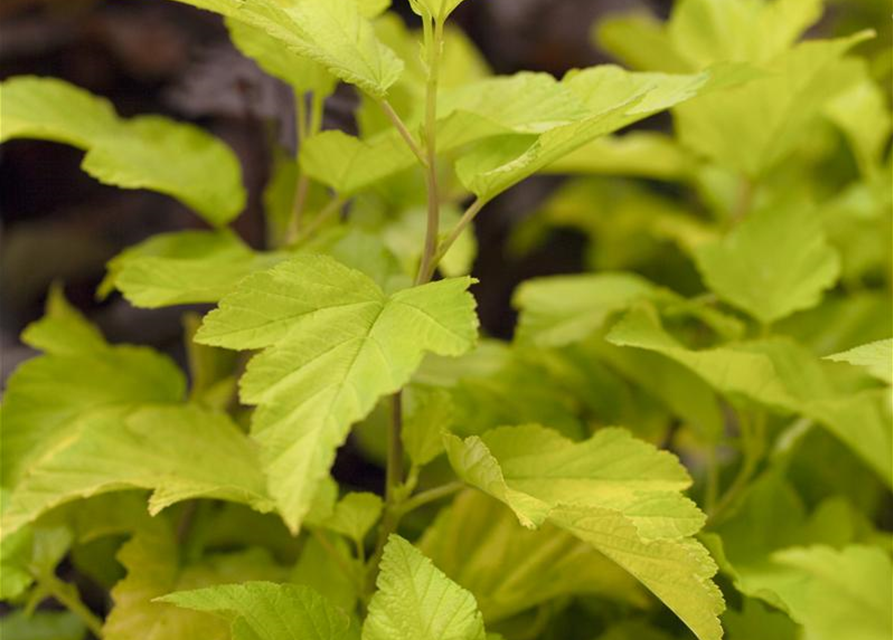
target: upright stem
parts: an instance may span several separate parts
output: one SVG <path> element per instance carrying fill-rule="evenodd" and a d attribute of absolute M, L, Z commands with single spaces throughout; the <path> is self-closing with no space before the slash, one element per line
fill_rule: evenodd
<path fill-rule="evenodd" d="M 391 121 L 412 152 L 423 167 L 427 167 L 427 160 L 410 132 L 400 117 L 386 99 L 382 99 L 380 102 L 381 107 L 387 116 Z"/>
<path fill-rule="evenodd" d="M 300 235 L 304 208 L 310 184 L 308 176 L 302 172 L 299 176 L 295 192 L 292 209 L 292 217 L 285 236 L 285 243 L 290 244 Z M 308 137 L 308 124 L 306 96 L 295 91 L 296 125 L 296 135 L 297 139 L 296 150 L 296 163 L 302 142 Z"/>
<path fill-rule="evenodd" d="M 388 436 L 386 483 L 386 504 L 393 506 L 397 500 L 396 492 L 403 482 L 403 459 L 402 428 L 402 392 L 398 392 L 392 396 L 392 418 Z"/>
<path fill-rule="evenodd" d="M 439 198 L 436 165 L 436 143 L 437 97 L 439 77 L 439 67 L 443 38 L 443 22 L 437 18 L 433 22 L 433 35 L 430 34 L 431 27 L 427 19 L 425 23 L 428 65 L 428 77 L 426 87 L 426 111 L 425 126 L 427 206 L 427 227 L 423 254 L 416 280 L 417 285 L 430 281 L 436 266 L 432 264 L 437 248 L 439 229 Z"/>

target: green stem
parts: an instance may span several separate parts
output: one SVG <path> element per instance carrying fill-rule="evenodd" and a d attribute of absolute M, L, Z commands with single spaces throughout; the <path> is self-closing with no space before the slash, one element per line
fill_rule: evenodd
<path fill-rule="evenodd" d="M 332 198 L 315 217 L 304 229 L 302 233 L 287 245 L 290 248 L 309 238 L 326 222 L 339 213 L 345 202 L 345 198 L 338 196 L 333 196 Z"/>
<path fill-rule="evenodd" d="M 103 637 L 103 621 L 91 611 L 83 602 L 74 586 L 63 581 L 51 573 L 41 573 L 36 579 L 45 592 L 82 620 L 93 635 L 100 639 Z"/>
<path fill-rule="evenodd" d="M 708 521 L 714 524 L 728 509 L 734 505 L 748 486 L 759 466 L 765 451 L 766 412 L 761 410 L 756 415 L 751 426 L 746 419 L 741 421 L 742 439 L 744 458 L 737 474 L 732 483 L 716 504 L 715 508 L 709 514 Z"/>
<path fill-rule="evenodd" d="M 460 490 L 465 486 L 463 482 L 455 481 L 432 488 L 421 492 L 408 499 L 400 505 L 400 516 L 404 515 L 429 503 L 447 497 Z"/>
<path fill-rule="evenodd" d="M 309 528 L 311 534 L 317 541 L 323 549 L 335 562 L 343 574 L 348 578 L 352 585 L 360 591 L 361 585 L 356 572 L 354 570 L 344 557 L 332 543 L 328 539 L 323 532 L 315 527 Z"/>
<path fill-rule="evenodd" d="M 466 228 L 474 219 L 487 202 L 478 197 L 466 210 L 461 218 L 454 227 L 440 244 L 431 262 L 429 269 L 430 273 L 426 274 L 429 280 L 439 263 L 448 252 L 458 238 Z"/>
<path fill-rule="evenodd" d="M 392 395 L 392 418 L 388 435 L 388 440 L 385 499 L 387 504 L 393 508 L 398 501 L 398 489 L 403 483 L 403 461 L 402 424 L 402 391 Z"/>
<path fill-rule="evenodd" d="M 412 152 L 423 167 L 427 167 L 427 159 L 404 123 L 400 117 L 386 99 L 381 99 L 379 102 L 380 106 L 391 121 Z"/>
<path fill-rule="evenodd" d="M 433 27 L 433 36 L 428 21 L 425 30 L 427 48 L 428 76 L 426 87 L 425 145 L 426 149 L 427 225 L 425 241 L 422 257 L 416 280 L 417 285 L 423 284 L 431 280 L 435 267 L 432 263 L 437 250 L 440 217 L 439 210 L 440 205 L 437 180 L 436 154 L 437 97 L 439 77 L 439 66 L 443 40 L 443 22 L 435 19 Z"/>

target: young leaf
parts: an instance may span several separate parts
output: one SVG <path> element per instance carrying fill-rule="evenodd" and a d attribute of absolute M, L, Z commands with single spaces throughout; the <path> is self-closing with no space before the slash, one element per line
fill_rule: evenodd
<path fill-rule="evenodd" d="M 718 296 L 768 325 L 797 311 L 813 307 L 820 302 L 822 293 L 836 282 L 840 271 L 840 261 L 837 254 L 827 242 L 815 210 L 795 205 L 786 207 L 768 208 L 754 212 L 719 242 L 703 245 L 695 250 L 696 263 L 706 283 Z"/>
<path fill-rule="evenodd" d="M 410 0 L 410 5 L 413 11 L 424 18 L 426 17 L 443 23 L 449 16 L 464 0 Z"/>
<path fill-rule="evenodd" d="M 487 623 L 505 619 L 560 596 L 583 593 L 593 594 L 635 606 L 644 606 L 648 601 L 645 592 L 635 579 L 590 546 L 549 523 L 534 532 L 521 527 L 511 510 L 481 492 L 468 490 L 458 495 L 450 507 L 440 512 L 419 543 L 419 549 L 451 578 L 472 592 Z"/>
<path fill-rule="evenodd" d="M 285 638 L 298 638 L 309 640 L 357 640 L 358 630 L 348 615 L 312 589 L 304 586 L 266 582 L 246 582 L 241 584 L 229 584 L 188 591 L 181 591 L 157 598 L 157 602 L 166 603 L 197 611 L 217 613 L 232 621 L 232 640 L 279 640 Z"/>
<path fill-rule="evenodd" d="M 399 78 L 403 68 L 403 62 L 378 40 L 371 24 L 365 16 L 381 7 L 381 2 L 349 0 L 328 0 L 324 2 L 310 0 L 282 3 L 272 0 L 176 0 L 181 2 L 220 13 L 233 20 L 241 22 L 265 33 L 277 41 L 278 45 L 321 65 L 337 78 L 356 85 L 374 97 L 381 98 L 385 96 L 389 87 Z"/>
<path fill-rule="evenodd" d="M 47 298 L 45 314 L 41 319 L 28 325 L 22 334 L 21 341 L 33 348 L 55 355 L 72 356 L 94 353 L 105 349 L 107 345 L 100 331 L 69 304 L 60 285 L 53 285 L 50 290 Z"/>
<path fill-rule="evenodd" d="M 245 403 L 257 405 L 251 433 L 261 444 L 264 464 L 281 514 L 292 529 L 297 531 L 320 479 L 326 474 L 351 425 L 365 416 L 382 395 L 395 392 L 407 382 L 427 350 L 442 355 L 458 355 L 470 348 L 475 340 L 477 323 L 473 298 L 465 291 L 471 282 L 469 278 L 450 279 L 386 295 L 370 278 L 323 255 L 302 255 L 244 279 L 206 319 L 196 339 L 201 343 L 233 349 L 265 349 L 251 360 L 241 383 L 241 396 Z"/>
<path fill-rule="evenodd" d="M 825 359 L 840 362 L 845 362 L 857 366 L 863 367 L 873 376 L 889 384 L 893 384 L 893 339 L 886 339 L 859 346 L 844 352 L 826 356 Z"/>
<path fill-rule="evenodd" d="M 424 387 L 420 385 L 411 385 L 404 390 L 404 407 L 403 426 L 401 434 L 405 450 L 413 464 L 420 467 L 429 463 L 443 452 L 442 433 L 451 427 L 455 418 L 455 409 L 451 396 L 446 390 L 434 387 Z"/>
<path fill-rule="evenodd" d="M 205 220 L 216 226 L 223 226 L 237 216 L 244 206 L 246 196 L 241 181 L 241 171 L 235 155 L 225 144 L 196 127 L 155 116 L 142 116 L 128 120 L 120 119 L 107 101 L 58 79 L 21 76 L 0 83 L 0 90 L 3 94 L 4 124 L 0 142 L 15 138 L 34 138 L 64 142 L 87 151 L 81 166 L 85 171 L 105 184 L 132 189 L 150 189 L 176 198 L 197 211 Z M 208 167 L 214 167 L 214 180 L 208 178 Z"/>
<path fill-rule="evenodd" d="M 368 532 L 379 518 L 383 508 L 382 499 L 376 494 L 365 492 L 351 492 L 346 495 L 335 505 L 333 514 L 322 524 L 326 528 L 346 536 L 360 544 Z"/>
<path fill-rule="evenodd" d="M 396 535 L 391 535 L 385 548 L 381 563 L 381 570 L 377 582 L 378 589 L 369 604 L 369 612 L 362 631 L 362 640 L 485 640 L 486 636 L 483 621 L 473 595 L 449 579 L 410 543 Z"/>
<path fill-rule="evenodd" d="M 457 162 L 456 171 L 462 183 L 482 200 L 487 201 L 511 186 L 598 138 L 710 90 L 747 79 L 749 71 L 737 66 L 722 67 L 694 75 L 634 74 L 609 64 L 567 74 L 560 84 L 571 90 L 584 105 L 587 111 L 584 117 L 543 130 L 536 138 L 502 137 L 484 141 Z"/>
<path fill-rule="evenodd" d="M 517 290 L 513 298 L 513 305 L 521 311 L 516 336 L 520 342 L 532 342 L 546 346 L 560 346 L 575 342 L 587 337 L 599 329 L 613 312 L 624 309 L 637 299 L 650 297 L 657 292 L 657 288 L 646 280 L 634 274 L 620 273 L 599 273 L 586 275 L 552 276 L 525 281 Z"/>
<path fill-rule="evenodd" d="M 575 443 L 539 426 L 498 429 L 463 440 L 447 435 L 445 443 L 452 466 L 463 479 L 509 505 L 523 525 L 534 529 L 548 520 L 591 545 L 632 574 L 668 606 L 701 640 L 721 638 L 722 633 L 717 616 L 723 609 L 722 595 L 711 580 L 716 568 L 706 550 L 692 538 L 706 520 L 696 506 L 679 493 L 692 483 L 683 466 L 671 455 L 635 439 L 622 429 L 603 429 L 586 442 Z"/>

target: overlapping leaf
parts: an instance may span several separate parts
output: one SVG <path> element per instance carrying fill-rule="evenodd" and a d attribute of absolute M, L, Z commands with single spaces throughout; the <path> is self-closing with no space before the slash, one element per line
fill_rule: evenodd
<path fill-rule="evenodd" d="M 435 522 L 425 533 L 419 544 L 421 550 L 452 579 L 473 593 L 487 623 L 508 618 L 527 609 L 565 595 L 589 593 L 643 607 L 648 601 L 639 583 L 628 574 L 588 545 L 551 524 L 546 524 L 534 532 L 521 527 L 511 510 L 480 492 L 468 490 L 460 494 L 450 507 L 440 512 Z"/>
<path fill-rule="evenodd" d="M 246 198 L 238 162 L 234 154 L 225 144 L 196 127 L 155 116 L 143 116 L 127 120 L 118 117 L 110 103 L 58 79 L 23 76 L 7 80 L 0 85 L 3 96 L 3 123 L 0 142 L 15 138 L 36 138 L 67 143 L 87 151 L 81 168 L 105 184 L 132 189 L 149 189 L 175 197 L 194 209 L 212 225 L 224 225 L 240 213 Z"/>
<path fill-rule="evenodd" d="M 452 581 L 415 547 L 399 536 L 392 535 L 385 547 L 377 583 L 378 589 L 369 604 L 369 612 L 363 628 L 362 640 L 486 640 L 486 635 L 482 616 L 478 609 L 473 595 Z"/>
<path fill-rule="evenodd" d="M 182 562 L 174 525 L 163 517 L 147 518 L 133 523 L 137 533 L 121 548 L 118 558 L 127 571 L 127 576 L 115 585 L 111 593 L 114 605 L 103 626 L 103 637 L 109 640 L 127 640 L 138 637 L 147 640 L 230 640 L 229 624 L 205 614 L 179 608 L 158 599 L 173 591 L 193 589 L 222 584 L 234 580 L 274 580 L 283 578 L 283 570 L 274 563 L 266 550 L 254 549 L 228 554 L 210 554 L 197 562 Z"/>
<path fill-rule="evenodd" d="M 841 353 L 833 354 L 825 357 L 825 359 L 840 362 L 846 362 L 853 365 L 863 367 L 873 376 L 889 384 L 893 384 L 893 339 L 886 339 L 859 346 Z"/>
<path fill-rule="evenodd" d="M 840 272 L 840 259 L 828 243 L 815 210 L 798 206 L 760 209 L 752 214 L 720 241 L 698 247 L 695 252 L 697 265 L 706 283 L 720 298 L 745 311 L 767 325 L 798 311 L 812 307 L 820 302 L 822 293 L 835 283 Z"/>
<path fill-rule="evenodd" d="M 206 319 L 196 339 L 202 343 L 234 349 L 265 349 L 252 359 L 241 382 L 242 400 L 257 405 L 251 433 L 261 444 L 271 489 L 283 517 L 292 529 L 298 529 L 320 479 L 326 474 L 352 423 L 366 416 L 381 396 L 395 392 L 406 383 L 426 351 L 456 356 L 472 346 L 477 326 L 472 297 L 464 291 L 472 281 L 467 278 L 450 279 L 386 295 L 370 278 L 321 255 L 300 255 L 269 270 L 247 277 Z"/>
<path fill-rule="evenodd" d="M 172 604 L 182 608 L 205 612 L 213 612 L 231 621 L 233 640 L 278 640 L 282 638 L 299 638 L 309 640 L 354 640 L 358 638 L 358 629 L 349 616 L 312 589 L 304 586 L 266 582 L 246 582 L 239 584 L 230 584 L 173 593 L 158 599 L 162 603 Z M 211 616 L 204 615 L 201 619 L 210 620 Z"/>
<path fill-rule="evenodd" d="M 253 445 L 226 416 L 181 403 L 185 386 L 182 374 L 167 358 L 148 349 L 107 345 L 95 330 L 58 296 L 51 298 L 48 316 L 24 332 L 36 345 L 49 350 L 47 354 L 24 363 L 10 379 L 3 407 L 3 485 L 12 490 L 2 512 L 6 536 L 52 507 L 75 498 L 128 487 L 153 488 L 152 510 L 159 510 L 172 503 L 189 497 L 209 496 L 251 503 L 261 509 L 270 507 Z M 69 338 L 83 336 L 87 339 L 70 343 Z"/>
<path fill-rule="evenodd" d="M 636 577 L 684 621 L 700 639 L 720 638 L 721 630 L 717 616 L 723 609 L 722 595 L 711 580 L 716 568 L 706 550 L 691 537 L 704 523 L 703 513 L 679 493 L 692 483 L 684 468 L 671 454 L 657 450 L 620 429 L 603 429 L 586 442 L 575 443 L 539 426 L 501 428 L 464 440 L 448 435 L 446 442 L 449 459 L 460 477 L 507 504 L 526 527 L 538 527 L 548 520 L 588 543 Z"/>
<path fill-rule="evenodd" d="M 744 85 L 705 95 L 675 109 L 676 123 L 680 141 L 694 152 L 726 168 L 742 173 L 752 179 L 761 177 L 802 143 L 804 135 L 819 115 L 824 104 L 858 81 L 858 70 L 842 59 L 847 51 L 870 36 L 867 31 L 844 39 L 805 42 L 773 61 L 766 76 Z"/>
<path fill-rule="evenodd" d="M 380 8 L 381 2 L 358 2 L 354 0 L 329 0 L 325 2 L 306 0 L 284 3 L 273 0 L 176 0 L 204 9 L 220 13 L 272 38 L 278 46 L 319 64 L 339 79 L 354 84 L 374 97 L 383 97 L 402 72 L 403 63 L 393 52 L 379 41 L 367 16 Z M 270 42 L 260 42 L 249 33 L 248 38 L 252 38 L 252 51 L 268 50 Z M 276 68 L 281 69 L 282 61 L 277 61 Z"/>
<path fill-rule="evenodd" d="M 656 314 L 643 307 L 630 312 L 613 327 L 607 338 L 612 344 L 655 351 L 691 369 L 721 393 L 732 398 L 743 398 L 780 411 L 808 416 L 821 424 L 862 458 L 888 485 L 893 479 L 893 423 L 882 389 L 849 391 L 840 388 L 821 366 L 818 360 L 791 341 L 781 338 L 728 344 L 720 347 L 698 350 L 689 349 L 664 330 Z"/>

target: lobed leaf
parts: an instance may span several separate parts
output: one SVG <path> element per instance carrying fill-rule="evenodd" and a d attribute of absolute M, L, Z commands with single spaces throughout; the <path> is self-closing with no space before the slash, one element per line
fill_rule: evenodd
<path fill-rule="evenodd" d="M 477 324 L 472 297 L 464 291 L 472 281 L 468 278 L 455 278 L 396 292 L 388 297 L 370 278 L 322 255 L 299 255 L 265 272 L 256 273 L 242 281 L 206 319 L 196 338 L 201 343 L 233 349 L 265 349 L 251 360 L 241 381 L 242 401 L 258 406 L 253 419 L 252 435 L 260 443 L 271 490 L 289 527 L 296 531 L 308 509 L 317 484 L 331 466 L 336 448 L 343 442 L 351 425 L 369 413 L 381 396 L 396 392 L 408 381 L 426 351 L 456 356 L 473 346 Z"/>
<path fill-rule="evenodd" d="M 586 542 L 628 571 L 665 603 L 700 639 L 722 637 L 718 616 L 724 607 L 721 594 L 711 578 L 717 569 L 706 550 L 690 536 L 700 530 L 705 518 L 695 505 L 678 493 L 692 483 L 685 469 L 671 454 L 659 451 L 620 429 L 603 429 L 589 440 L 577 444 L 541 427 L 531 426 L 498 429 L 463 440 L 446 435 L 446 447 L 452 466 L 463 479 L 508 505 L 525 527 L 536 528 L 548 520 Z"/>
<path fill-rule="evenodd" d="M 377 584 L 378 590 L 371 599 L 362 635 L 363 640 L 486 640 L 486 635 L 482 618 L 473 595 L 452 581 L 415 547 L 398 535 L 391 535 L 384 550 Z"/>

